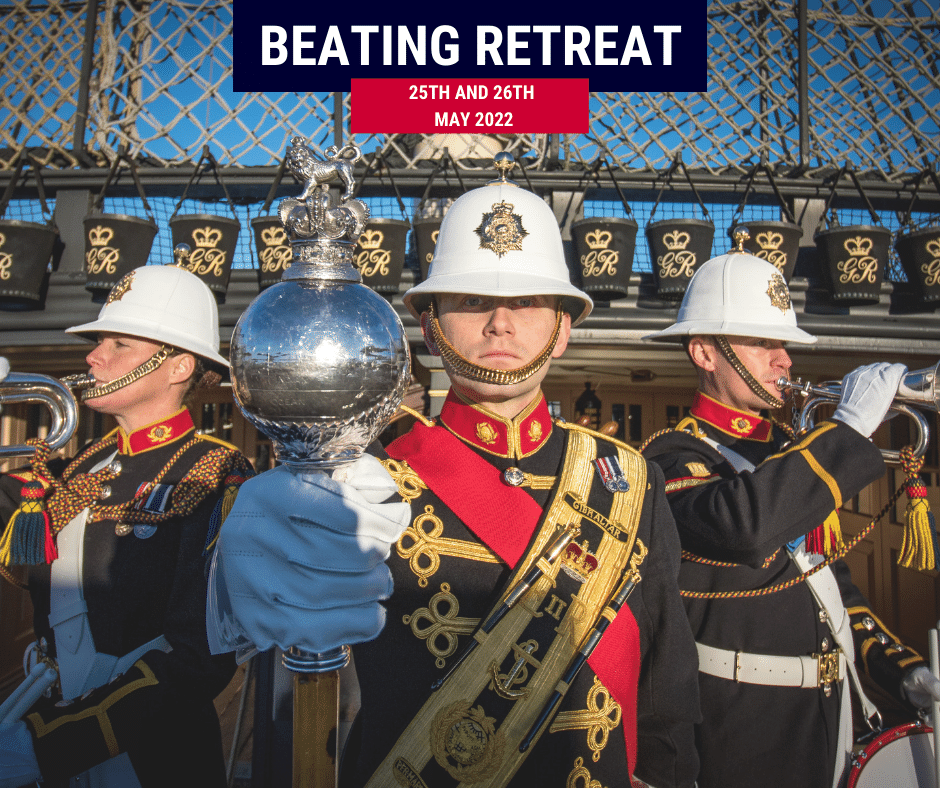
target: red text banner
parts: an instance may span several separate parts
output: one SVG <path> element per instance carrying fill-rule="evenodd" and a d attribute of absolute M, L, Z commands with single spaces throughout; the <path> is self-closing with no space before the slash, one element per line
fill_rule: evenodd
<path fill-rule="evenodd" d="M 585 79 L 470 79 L 463 80 L 351 79 L 351 132 L 355 134 L 447 133 L 452 132 L 479 134 L 534 134 L 539 133 L 584 134 L 589 130 L 589 81 Z"/>

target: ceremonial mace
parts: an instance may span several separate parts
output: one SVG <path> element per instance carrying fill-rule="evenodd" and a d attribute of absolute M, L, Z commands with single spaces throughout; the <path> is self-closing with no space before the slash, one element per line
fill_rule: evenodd
<path fill-rule="evenodd" d="M 232 338 L 230 356 L 234 399 L 248 421 L 273 442 L 276 459 L 295 472 L 328 471 L 355 461 L 387 425 L 400 405 L 410 378 L 410 355 L 402 324 L 389 302 L 364 285 L 353 263 L 353 251 L 370 213 L 366 204 L 351 197 L 354 183 L 351 167 L 361 154 L 357 146 L 327 149 L 325 159 L 318 159 L 303 137 L 294 137 L 288 147 L 286 165 L 306 187 L 300 197 L 281 200 L 278 215 L 292 249 L 292 259 L 281 280 L 259 294 L 239 319 Z M 330 788 L 337 783 L 338 741 L 339 669 L 349 664 L 350 647 L 343 645 L 320 654 L 293 647 L 283 654 L 283 664 L 294 673 L 293 788 Z M 346 188 L 340 200 L 331 195 L 327 184 L 338 179 Z"/>

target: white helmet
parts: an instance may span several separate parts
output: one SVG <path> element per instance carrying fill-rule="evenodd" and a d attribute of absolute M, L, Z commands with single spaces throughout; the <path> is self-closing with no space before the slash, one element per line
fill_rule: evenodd
<path fill-rule="evenodd" d="M 582 321 L 594 307 L 591 298 L 571 284 L 558 223 L 550 207 L 538 196 L 504 179 L 470 191 L 457 199 L 444 216 L 427 279 L 404 293 L 403 301 L 412 314 L 418 319 L 436 293 L 463 293 L 507 297 L 542 295 L 562 296 L 565 310 L 571 313 L 573 326 Z"/>
<path fill-rule="evenodd" d="M 730 335 L 752 337 L 813 345 L 818 339 L 799 328 L 786 283 L 779 271 L 773 264 L 747 253 L 735 251 L 708 260 L 695 273 L 689 283 L 678 312 L 676 323 L 664 330 L 644 337 L 648 341 L 681 341 L 683 337 L 695 335 Z"/>
<path fill-rule="evenodd" d="M 66 329 L 66 333 L 73 333 L 92 340 L 101 332 L 121 333 L 169 345 L 179 350 L 183 350 L 225 367 L 229 366 L 228 361 L 218 353 L 219 343 L 218 311 L 216 299 L 205 283 L 190 271 L 174 266 L 149 265 L 135 269 L 124 276 L 111 290 L 95 321 Z"/>

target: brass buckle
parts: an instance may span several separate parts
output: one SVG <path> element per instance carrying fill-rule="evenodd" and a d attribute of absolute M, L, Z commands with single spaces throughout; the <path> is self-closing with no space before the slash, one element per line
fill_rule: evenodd
<path fill-rule="evenodd" d="M 818 686 L 825 688 L 831 684 L 840 681 L 839 658 L 842 652 L 839 648 L 831 652 L 812 655 L 817 660 L 818 672 Z"/>

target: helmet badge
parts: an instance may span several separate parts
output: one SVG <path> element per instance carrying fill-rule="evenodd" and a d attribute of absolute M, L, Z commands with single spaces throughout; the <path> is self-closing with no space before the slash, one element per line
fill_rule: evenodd
<path fill-rule="evenodd" d="M 522 227 L 521 216 L 515 214 L 513 205 L 503 201 L 492 206 L 492 211 L 483 214 L 483 218 L 480 225 L 475 231 L 480 238 L 480 248 L 494 251 L 500 258 L 510 250 L 521 251 L 521 241 L 529 233 Z"/>
<path fill-rule="evenodd" d="M 769 282 L 766 293 L 770 299 L 772 306 L 779 308 L 784 315 L 791 307 L 791 303 L 788 289 L 782 276 L 778 273 L 774 273 Z"/>
<path fill-rule="evenodd" d="M 112 288 L 106 300 L 106 305 L 119 301 L 131 288 L 135 272 L 132 270 L 121 278 Z"/>

